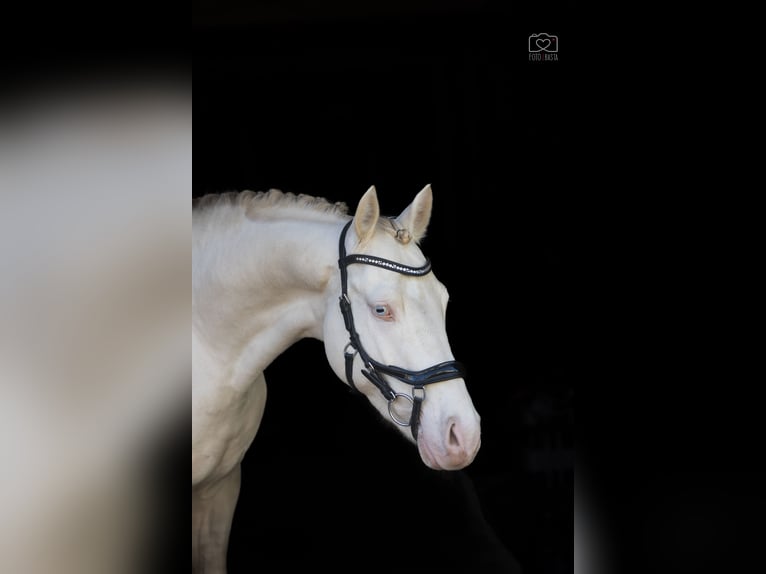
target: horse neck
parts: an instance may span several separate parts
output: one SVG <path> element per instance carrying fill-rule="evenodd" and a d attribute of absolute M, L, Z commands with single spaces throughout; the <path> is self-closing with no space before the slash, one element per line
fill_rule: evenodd
<path fill-rule="evenodd" d="M 244 221 L 240 226 L 215 233 L 207 228 L 194 238 L 193 319 L 195 332 L 224 364 L 234 364 L 245 378 L 259 373 L 275 358 L 296 341 L 305 337 L 322 339 L 322 327 L 330 289 L 337 284 L 337 240 L 344 221 L 339 220 L 306 221 L 285 219 Z"/>

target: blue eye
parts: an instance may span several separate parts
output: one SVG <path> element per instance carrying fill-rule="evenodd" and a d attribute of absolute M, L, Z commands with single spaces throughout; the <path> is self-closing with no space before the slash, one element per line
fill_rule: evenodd
<path fill-rule="evenodd" d="M 392 321 L 393 319 L 389 306 L 385 304 L 376 304 L 371 307 L 372 312 L 377 318 L 388 321 Z"/>

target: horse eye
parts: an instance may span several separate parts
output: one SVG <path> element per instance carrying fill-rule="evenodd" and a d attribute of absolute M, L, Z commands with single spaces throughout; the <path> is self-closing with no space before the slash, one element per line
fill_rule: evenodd
<path fill-rule="evenodd" d="M 389 312 L 388 307 L 384 305 L 376 305 L 374 308 L 374 312 L 377 316 L 382 317 L 388 316 Z"/>

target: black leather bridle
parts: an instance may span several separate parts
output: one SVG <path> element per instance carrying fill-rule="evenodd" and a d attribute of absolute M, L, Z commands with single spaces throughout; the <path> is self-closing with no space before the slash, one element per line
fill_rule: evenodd
<path fill-rule="evenodd" d="M 422 267 L 411 267 L 397 262 L 365 254 L 346 254 L 345 242 L 346 234 L 353 220 L 350 220 L 344 227 L 340 235 L 339 246 L 339 265 L 341 280 L 340 308 L 350 339 L 344 350 L 346 378 L 353 389 L 358 391 L 353 379 L 353 366 L 356 355 L 361 357 L 364 367 L 361 373 L 375 385 L 387 400 L 389 415 L 397 425 L 410 427 L 413 438 L 417 440 L 421 405 L 425 398 L 425 385 L 465 377 L 465 370 L 462 364 L 456 361 L 446 361 L 419 371 L 413 371 L 391 365 L 385 365 L 371 358 L 362 345 L 354 324 L 354 320 L 347 289 L 348 266 L 352 264 L 363 264 L 375 266 L 405 275 L 419 277 L 431 272 L 431 264 L 428 258 Z M 393 410 L 393 405 L 399 397 L 408 400 L 413 404 L 409 421 L 397 418 Z M 412 396 L 395 392 L 384 378 L 385 374 L 413 387 Z"/>

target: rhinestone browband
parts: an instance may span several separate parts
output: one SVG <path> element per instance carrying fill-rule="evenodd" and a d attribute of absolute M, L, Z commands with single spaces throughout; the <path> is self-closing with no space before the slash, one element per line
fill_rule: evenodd
<path fill-rule="evenodd" d="M 428 258 L 422 267 L 413 267 L 389 260 L 373 256 L 361 254 L 351 254 L 339 260 L 339 263 L 344 266 L 356 263 L 370 265 L 379 267 L 406 275 L 415 276 L 422 276 L 428 274 L 431 270 L 431 263 Z"/>

